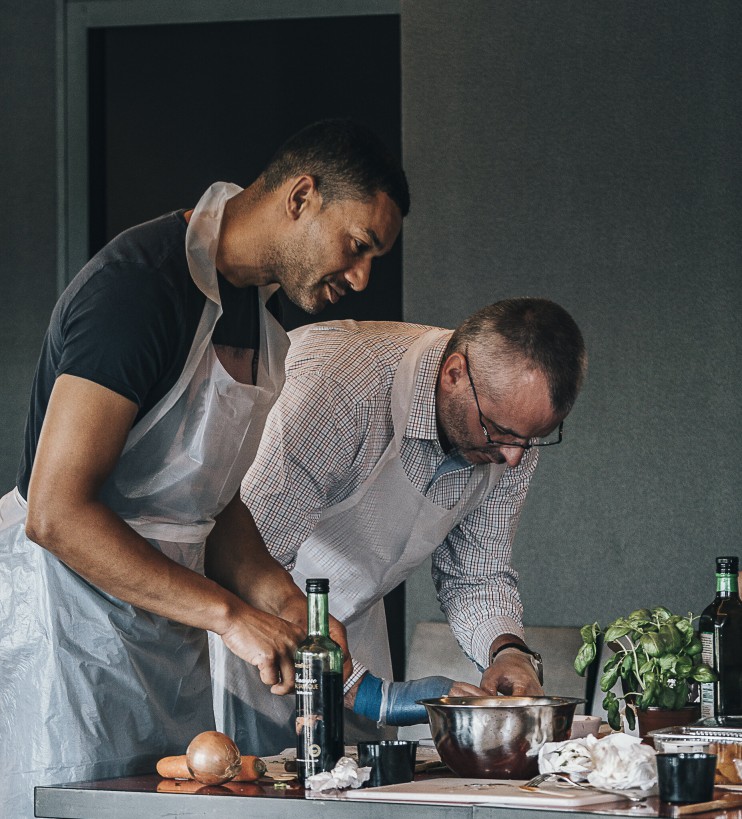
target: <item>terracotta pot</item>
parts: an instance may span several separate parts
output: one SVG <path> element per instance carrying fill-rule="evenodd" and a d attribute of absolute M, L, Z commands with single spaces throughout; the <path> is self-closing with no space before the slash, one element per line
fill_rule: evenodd
<path fill-rule="evenodd" d="M 645 711 L 637 710 L 639 735 L 643 738 L 646 744 L 653 745 L 652 740 L 646 736 L 650 731 L 677 726 L 687 725 L 700 719 L 700 704 L 695 703 L 676 710 L 650 707 Z"/>

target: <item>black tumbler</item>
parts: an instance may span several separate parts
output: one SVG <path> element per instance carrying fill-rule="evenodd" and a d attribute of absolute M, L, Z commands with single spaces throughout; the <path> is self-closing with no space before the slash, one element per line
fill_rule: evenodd
<path fill-rule="evenodd" d="M 694 753 L 659 753 L 656 758 L 658 771 L 659 795 L 662 802 L 675 803 L 694 803 L 711 801 L 713 797 L 716 762 L 716 754 Z"/>
<path fill-rule="evenodd" d="M 402 783 L 412 781 L 415 769 L 417 741 L 391 740 L 358 742 L 358 761 L 359 767 L 371 766 L 370 780 L 363 786 L 372 787 Z"/>

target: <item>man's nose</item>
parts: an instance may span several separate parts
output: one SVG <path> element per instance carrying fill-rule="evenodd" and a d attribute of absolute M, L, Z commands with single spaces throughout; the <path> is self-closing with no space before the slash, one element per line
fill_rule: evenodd
<path fill-rule="evenodd" d="M 517 467 L 521 461 L 525 451 L 521 447 L 511 446 L 501 446 L 500 451 L 509 467 Z"/>
<path fill-rule="evenodd" d="M 352 290 L 357 291 L 362 291 L 367 287 L 370 277 L 371 266 L 372 260 L 368 257 L 359 260 L 356 264 L 345 272 L 344 277 L 349 284 Z"/>

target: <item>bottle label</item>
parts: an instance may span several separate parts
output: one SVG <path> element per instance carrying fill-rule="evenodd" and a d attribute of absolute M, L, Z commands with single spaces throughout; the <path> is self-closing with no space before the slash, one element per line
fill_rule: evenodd
<path fill-rule="evenodd" d="M 712 718 L 715 716 L 715 683 L 701 683 L 700 691 L 701 719 Z M 702 662 L 707 663 L 712 669 L 714 666 L 714 635 L 710 632 L 702 632 L 699 634 L 702 645 Z"/>
<path fill-rule="evenodd" d="M 716 576 L 717 588 L 717 592 L 732 594 L 738 593 L 738 575 L 730 573 L 718 573 Z"/>
<path fill-rule="evenodd" d="M 702 646 L 702 661 L 713 668 L 714 666 L 714 647 L 713 632 L 701 632 L 699 635 Z"/>
<path fill-rule="evenodd" d="M 304 662 L 296 664 L 296 704 L 297 764 L 302 779 L 320 772 L 332 770 L 339 758 L 344 755 L 343 732 L 343 686 L 341 673 L 324 670 L 321 659 L 313 660 L 304 655 Z"/>

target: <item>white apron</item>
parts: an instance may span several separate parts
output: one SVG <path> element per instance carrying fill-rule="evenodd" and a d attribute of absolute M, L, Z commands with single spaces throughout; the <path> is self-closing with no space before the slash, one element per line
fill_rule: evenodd
<path fill-rule="evenodd" d="M 33 818 L 33 786 L 150 772 L 161 755 L 183 753 L 193 735 L 214 727 L 206 633 L 131 606 L 94 587 L 24 535 L 26 504 L 16 490 L 0 499 L 0 814 L 17 819 Z M 173 389 L 130 431 L 119 463 L 101 491 L 101 498 L 156 548 L 181 565 L 203 573 L 205 540 L 217 515 L 234 496 L 256 450 L 266 417 L 283 383 L 288 337 L 263 304 L 269 293 L 261 291 L 259 367 L 256 386 L 238 384 L 222 368 L 210 340 L 221 311 L 214 259 L 224 203 L 241 188 L 217 182 L 204 194 L 192 216 L 185 236 L 190 275 L 208 298 L 184 369 Z"/>
<path fill-rule="evenodd" d="M 394 436 L 365 482 L 350 497 L 323 511 L 313 532 L 301 546 L 293 576 L 302 590 L 308 577 L 327 577 L 330 581 L 330 612 L 347 626 L 350 653 L 377 675 L 391 680 L 392 675 L 383 597 L 422 564 L 464 517 L 479 506 L 501 478 L 505 465 L 476 465 L 460 498 L 450 509 L 438 505 L 416 489 L 406 475 L 399 454 L 410 414 L 416 378 L 423 355 L 440 339 L 451 335 L 449 330 L 429 330 L 422 333 L 402 358 L 394 380 L 391 399 Z M 270 694 L 253 671 L 245 671 L 223 652 L 222 659 L 224 680 L 215 699 L 217 722 L 236 737 L 239 748 L 252 742 L 250 753 L 275 753 L 295 743 L 292 727 L 293 702 Z M 346 743 L 351 744 L 366 735 L 373 724 L 346 711 Z M 352 729 L 355 722 L 363 735 Z"/>

